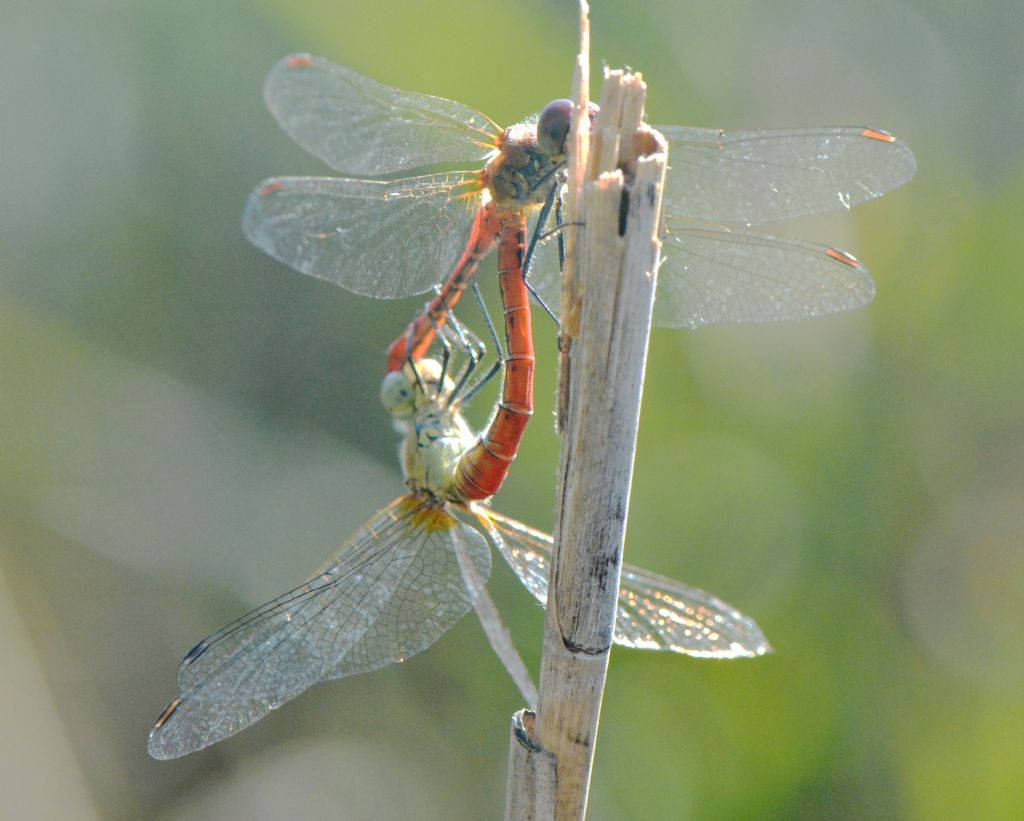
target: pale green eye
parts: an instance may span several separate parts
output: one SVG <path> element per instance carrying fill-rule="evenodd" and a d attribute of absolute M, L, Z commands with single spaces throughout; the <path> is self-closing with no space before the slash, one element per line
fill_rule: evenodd
<path fill-rule="evenodd" d="M 408 378 L 403 372 L 395 371 L 385 375 L 380 388 L 380 396 L 382 404 L 389 413 L 398 416 L 410 414 L 414 410 L 413 389 Z"/>

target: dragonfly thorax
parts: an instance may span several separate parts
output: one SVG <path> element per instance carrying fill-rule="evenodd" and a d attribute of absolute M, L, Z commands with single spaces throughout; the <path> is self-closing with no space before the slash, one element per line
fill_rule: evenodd
<path fill-rule="evenodd" d="M 459 460 L 465 452 L 475 444 L 476 438 L 460 414 L 435 405 L 419 412 L 410 427 L 402 446 L 402 461 L 407 486 L 414 492 L 426 492 L 440 499 L 453 500 L 456 496 L 453 491 Z"/>
<path fill-rule="evenodd" d="M 454 488 L 459 460 L 475 443 L 476 438 L 454 402 L 450 407 L 447 400 L 453 388 L 450 378 L 442 378 L 442 366 L 433 359 L 424 359 L 417 363 L 415 372 L 409 363 L 401 370 L 386 374 L 381 387 L 381 401 L 391 415 L 397 429 L 404 434 L 399 453 L 406 484 L 413 493 L 427 493 L 441 500 L 455 500 Z"/>
<path fill-rule="evenodd" d="M 554 185 L 560 185 L 564 179 L 564 155 L 560 154 L 552 156 L 542 151 L 538 144 L 536 122 L 517 124 L 506 129 L 499 141 L 498 153 L 488 164 L 484 171 L 484 183 L 490 191 L 494 202 L 500 207 L 520 208 L 524 206 L 543 203 Z"/>

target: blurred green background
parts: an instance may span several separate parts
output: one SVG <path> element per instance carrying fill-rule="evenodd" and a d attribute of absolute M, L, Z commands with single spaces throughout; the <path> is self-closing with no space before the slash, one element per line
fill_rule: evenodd
<path fill-rule="evenodd" d="M 246 244 L 238 224 L 246 195 L 264 176 L 329 172 L 279 131 L 260 100 L 263 75 L 281 55 L 315 51 L 388 84 L 458 99 L 510 124 L 568 91 L 577 28 L 573 2 L 161 2 L 3 2 L 0 6 L 0 540 L 0 816 L 6 818 L 497 819 L 503 805 L 509 717 L 521 701 L 469 617 L 426 653 L 383 671 L 316 688 L 240 735 L 181 761 L 153 762 L 144 751 L 147 729 L 173 693 L 178 660 L 198 638 L 301 580 L 370 514 L 400 493 L 395 437 L 376 399 L 384 349 L 421 301 L 374 302 L 289 271 Z M 649 83 L 651 120 L 729 128 L 861 123 L 891 130 L 914 147 L 920 166 L 913 184 L 842 217 L 786 227 L 789 232 L 849 249 L 873 270 L 879 289 L 873 305 L 848 315 L 785 326 L 656 332 L 651 345 L 626 559 L 717 593 L 759 620 L 777 652 L 757 661 L 709 662 L 616 649 L 612 659 L 595 765 L 591 819 L 692 818 L 1019 818 L 1024 807 L 1024 278 L 1018 241 L 1024 202 L 1024 18 L 1017 3 L 866 2 L 596 3 L 592 13 L 595 87 L 602 62 L 641 69 Z M 538 320 L 538 412 L 497 508 L 548 529 L 558 445 L 552 430 L 554 331 Z M 490 586 L 536 671 L 543 614 L 501 564 Z"/>

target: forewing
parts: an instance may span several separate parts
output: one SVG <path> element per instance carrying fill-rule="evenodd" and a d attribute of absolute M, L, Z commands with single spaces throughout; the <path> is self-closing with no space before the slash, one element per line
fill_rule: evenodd
<path fill-rule="evenodd" d="M 305 274 L 324 279 L 364 296 L 393 298 L 422 293 L 445 278 L 455 266 L 469 238 L 481 194 L 479 173 L 467 172 L 414 177 L 392 182 L 315 177 L 286 177 L 266 180 L 250 195 L 243 218 L 243 231 L 252 243 L 276 259 Z"/>
<path fill-rule="evenodd" d="M 614 640 L 618 644 L 634 648 L 669 651 L 697 657 L 720 658 L 751 657 L 764 654 L 772 649 L 756 623 L 725 602 L 704 591 L 624 563 L 621 576 Z M 542 604 L 546 604 L 551 558 L 552 540 L 549 535 L 492 511 L 475 508 L 476 515 L 484 523 L 503 556 L 524 585 Z"/>
<path fill-rule="evenodd" d="M 454 101 L 391 88 L 320 57 L 298 54 L 284 58 L 271 69 L 264 84 L 265 103 L 286 132 L 302 147 L 347 176 L 374 176 L 440 164 L 450 164 L 468 168 L 478 167 L 493 152 L 501 129 L 484 115 Z"/>
<path fill-rule="evenodd" d="M 156 758 L 172 758 L 200 749 L 235 733 L 318 682 L 373 670 L 407 658 L 430 646 L 473 606 L 451 543 L 456 533 L 480 579 L 489 578 L 490 556 L 486 541 L 478 532 L 452 517 L 444 508 L 424 505 L 420 497 L 405 497 L 377 514 L 356 533 L 324 572 L 302 586 L 257 609 L 199 643 L 183 660 L 177 677 L 180 695 L 149 734 L 149 753 Z"/>
<path fill-rule="evenodd" d="M 664 211 L 677 216 L 733 225 L 749 225 L 841 211 L 883 194 L 909 181 L 917 168 L 913 154 L 906 144 L 882 131 L 858 127 L 843 127 L 735 132 L 673 126 L 656 126 L 669 142 L 669 169 L 664 197 Z"/>
<path fill-rule="evenodd" d="M 802 319 L 840 312 L 863 306 L 874 297 L 874 284 L 867 269 L 851 255 L 837 249 L 793 239 L 761 235 L 737 229 L 696 225 L 666 217 L 662 261 L 659 268 L 654 315 L 655 324 L 665 327 L 690 327 L 726 323 L 757 323 Z"/>

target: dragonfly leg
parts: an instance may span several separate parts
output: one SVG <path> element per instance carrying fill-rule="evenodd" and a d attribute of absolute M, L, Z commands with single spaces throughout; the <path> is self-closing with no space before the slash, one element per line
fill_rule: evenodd
<path fill-rule="evenodd" d="M 439 394 L 443 389 L 450 365 L 452 352 L 450 344 L 446 336 L 442 331 L 443 326 L 439 326 L 433 316 L 428 311 L 426 315 L 428 318 L 439 343 L 442 348 L 442 367 L 437 382 L 437 393 Z M 450 318 L 454 318 L 449 313 Z"/>
<path fill-rule="evenodd" d="M 449 407 L 461 393 L 464 387 L 485 355 L 485 348 L 482 342 L 464 325 L 457 319 L 453 311 L 448 309 L 446 314 L 447 324 L 442 326 L 434 325 L 440 343 L 445 346 L 445 350 L 449 351 L 453 342 L 465 356 L 465 362 L 460 369 L 456 384 L 448 394 L 446 404 Z"/>
<path fill-rule="evenodd" d="M 496 359 L 484 375 L 480 377 L 474 385 L 462 396 L 461 401 L 467 403 L 504 367 L 505 359 L 503 348 L 490 314 L 483 299 L 478 283 L 474 280 L 471 286 L 474 296 L 479 306 L 496 352 Z M 484 349 L 481 342 L 481 353 Z"/>
<path fill-rule="evenodd" d="M 556 315 L 543 299 L 529 280 L 530 273 L 532 269 L 537 243 L 549 234 L 544 232 L 544 227 L 550 216 L 553 208 L 557 202 L 556 216 L 560 211 L 561 207 L 560 185 L 553 184 L 540 210 L 536 224 L 529 240 L 523 260 L 522 273 L 524 284 L 529 293 L 537 303 L 552 319 L 557 325 L 559 321 Z M 564 252 L 560 245 L 560 270 L 564 260 Z"/>

